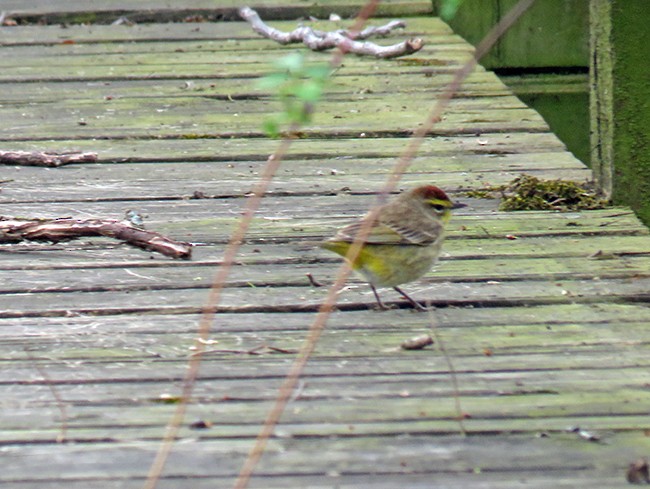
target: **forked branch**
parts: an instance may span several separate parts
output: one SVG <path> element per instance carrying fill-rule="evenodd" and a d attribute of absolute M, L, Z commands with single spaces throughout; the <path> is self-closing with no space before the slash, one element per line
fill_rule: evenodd
<path fill-rule="evenodd" d="M 97 161 L 97 154 L 92 152 L 68 152 L 64 153 L 29 151 L 10 151 L 0 150 L 0 164 L 27 166 L 33 166 L 56 167 L 67 164 L 78 163 L 92 163 Z"/>
<path fill-rule="evenodd" d="M 423 46 L 423 40 L 419 38 L 414 38 L 389 46 L 383 46 L 370 42 L 360 42 L 356 39 L 366 39 L 374 35 L 383 36 L 388 34 L 395 29 L 405 27 L 405 23 L 400 20 L 394 20 L 383 26 L 375 27 L 369 27 L 357 33 L 346 30 L 341 30 L 326 32 L 313 29 L 307 26 L 301 26 L 290 32 L 283 32 L 264 23 L 255 10 L 248 7 L 241 7 L 239 11 L 240 16 L 249 23 L 254 31 L 263 36 L 282 44 L 288 44 L 301 42 L 314 51 L 320 51 L 340 47 L 348 52 L 360 55 L 374 56 L 378 58 L 392 58 L 411 54 L 420 50 Z"/>
<path fill-rule="evenodd" d="M 92 219 L 82 220 L 70 218 L 29 220 L 0 217 L 0 243 L 13 243 L 23 241 L 40 241 L 57 242 L 70 240 L 82 237 L 95 236 L 109 237 L 123 241 L 133 246 L 150 251 L 154 251 L 173 258 L 191 258 L 192 245 L 188 243 L 175 241 L 158 233 L 139 228 L 127 221 L 121 221 L 109 219 Z"/>

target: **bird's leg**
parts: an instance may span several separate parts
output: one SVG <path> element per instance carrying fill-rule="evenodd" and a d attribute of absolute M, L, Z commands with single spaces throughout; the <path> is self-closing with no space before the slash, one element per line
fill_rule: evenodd
<path fill-rule="evenodd" d="M 409 301 L 413 306 L 416 309 L 420 311 L 425 311 L 428 309 L 410 297 L 402 290 L 399 287 L 395 286 L 394 289 L 396 291 Z"/>
<path fill-rule="evenodd" d="M 384 310 L 388 310 L 391 309 L 382 302 L 376 289 L 373 284 L 369 284 L 373 292 L 377 302 L 379 309 Z"/>

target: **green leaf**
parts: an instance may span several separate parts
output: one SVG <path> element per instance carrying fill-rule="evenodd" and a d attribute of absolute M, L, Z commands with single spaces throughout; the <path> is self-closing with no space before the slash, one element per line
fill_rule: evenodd
<path fill-rule="evenodd" d="M 319 82 L 311 80 L 305 80 L 300 86 L 296 87 L 294 94 L 297 98 L 303 101 L 308 102 L 316 102 L 319 100 L 323 90 L 323 85 Z"/>
<path fill-rule="evenodd" d="M 279 125 L 277 120 L 273 118 L 268 118 L 263 121 L 262 128 L 268 137 L 273 138 L 278 138 L 280 134 Z"/>
<path fill-rule="evenodd" d="M 256 81 L 256 88 L 263 90 L 270 90 L 275 89 L 279 87 L 283 84 L 287 82 L 289 76 L 285 73 L 274 73 L 261 78 Z"/>
<path fill-rule="evenodd" d="M 331 67 L 327 64 L 319 64 L 305 69 L 304 72 L 306 77 L 322 81 L 326 81 L 330 77 L 332 72 Z"/>
<path fill-rule="evenodd" d="M 303 54 L 299 52 L 295 52 L 284 57 L 278 60 L 275 64 L 279 69 L 287 71 L 292 74 L 301 72 L 303 70 L 304 62 L 304 58 Z"/>
<path fill-rule="evenodd" d="M 309 66 L 305 66 L 305 56 L 299 52 L 295 52 L 276 61 L 275 65 L 280 71 L 261 78 L 257 83 L 258 88 L 268 90 L 277 96 L 282 106 L 282 113 L 263 121 L 263 130 L 268 136 L 276 138 L 281 136 L 281 130 L 284 125 L 299 126 L 310 121 L 315 110 L 315 104 L 321 97 L 326 83 L 332 74 L 332 70 L 328 64 L 322 63 Z"/>

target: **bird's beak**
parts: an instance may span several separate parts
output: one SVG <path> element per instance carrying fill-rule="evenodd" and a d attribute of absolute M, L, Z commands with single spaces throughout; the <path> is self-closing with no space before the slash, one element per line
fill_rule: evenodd
<path fill-rule="evenodd" d="M 459 202 L 454 202 L 452 205 L 452 209 L 457 209 L 467 207 L 467 204 L 466 204 Z"/>

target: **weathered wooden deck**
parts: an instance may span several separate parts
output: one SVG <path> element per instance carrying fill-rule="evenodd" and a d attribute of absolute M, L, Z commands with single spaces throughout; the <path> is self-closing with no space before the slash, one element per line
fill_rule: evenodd
<path fill-rule="evenodd" d="M 164 399 L 178 396 L 206 293 L 246 197 L 275 142 L 260 138 L 260 118 L 279 107 L 252 86 L 254 78 L 269 71 L 269 62 L 292 50 L 257 37 L 244 22 L 166 23 L 193 14 L 154 0 L 137 2 L 142 12 L 128 13 L 136 20 L 159 15 L 165 24 L 0 27 L 0 148 L 98 151 L 100 163 L 57 168 L 1 167 L 0 216 L 120 218 L 128 208 L 144 214 L 148 228 L 197 243 L 192 261 L 175 261 L 126 247 L 108 239 L 89 239 L 57 245 L 27 244 L 0 246 L 0 485 L 19 488 L 140 488 L 175 406 Z M 402 188 L 434 182 L 471 205 L 453 219 L 441 265 L 421 281 L 407 286 L 416 298 L 433 300 L 438 331 L 456 369 L 467 437 L 459 435 L 451 376 L 440 350 L 400 351 L 400 341 L 430 330 L 429 316 L 406 309 L 374 312 L 371 290 L 354 279 L 340 297 L 341 312 L 334 313 L 250 487 L 497 488 L 624 488 L 626 465 L 650 452 L 650 327 L 650 242 L 647 231 L 627 208 L 569 213 L 498 213 L 495 202 L 462 198 L 460 190 L 507 182 L 521 173 L 586 180 L 591 175 L 550 132 L 542 119 L 511 95 L 494 75 L 480 68 L 472 74 L 402 181 Z M 265 344 L 291 351 L 299 346 L 326 291 L 310 287 L 306 272 L 325 282 L 332 280 L 338 261 L 327 252 L 301 247 L 300 241 L 323 237 L 369 206 L 416 125 L 472 49 L 437 19 L 427 15 L 429 2 L 391 2 L 384 7 L 387 14 L 414 13 L 402 37 L 423 36 L 428 46 L 412 60 L 378 61 L 347 56 L 315 118 L 280 169 L 226 288 L 211 335 L 215 349 L 245 351 Z M 230 487 L 294 356 L 261 349 L 261 355 L 211 352 L 204 360 L 189 413 L 159 487 Z M 65 11 L 106 21 L 122 14 L 132 2 L 4 1 L 2 9 L 34 19 L 66 20 Z M 214 10 L 213 2 L 193 2 L 199 13 L 230 17 L 233 9 Z M 568 429 L 576 426 L 598 435 L 601 441 L 589 441 Z M 307 10 L 304 2 L 289 3 L 279 16 Z M 318 15 L 340 8 L 335 2 L 322 2 Z M 196 419 L 214 423 L 210 429 L 191 429 Z M 388 303 L 403 304 L 392 292 L 384 293 Z M 197 190 L 212 198 L 187 199 Z M 65 427 L 68 443 L 55 442 Z M 294 21 L 274 24 L 289 30 Z"/>

